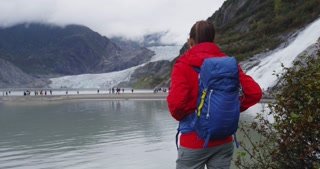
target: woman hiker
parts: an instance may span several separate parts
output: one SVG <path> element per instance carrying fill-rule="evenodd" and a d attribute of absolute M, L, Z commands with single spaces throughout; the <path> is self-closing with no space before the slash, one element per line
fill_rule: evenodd
<path fill-rule="evenodd" d="M 220 50 L 218 46 L 214 43 L 215 31 L 213 24 L 206 21 L 198 21 L 192 26 L 188 40 L 189 50 L 178 59 L 174 65 L 171 77 L 171 84 L 167 100 L 170 113 L 177 121 L 181 121 L 187 116 L 195 112 L 197 108 L 197 103 L 199 88 L 198 80 L 199 76 L 197 72 L 194 68 L 201 66 L 205 59 L 213 57 L 227 57 L 227 55 Z M 205 165 L 209 169 L 228 169 L 232 160 L 233 150 L 233 137 L 231 136 L 217 140 L 210 140 L 205 148 L 204 147 L 205 141 L 198 136 L 196 132 L 192 131 L 193 132 L 183 133 L 180 136 L 180 144 L 178 150 L 178 157 L 176 161 L 176 169 L 204 169 Z M 245 74 L 239 65 L 239 79 L 242 89 L 243 94 L 240 97 L 240 112 L 244 111 L 255 104 L 258 103 L 262 96 L 262 92 L 260 86 L 249 76 Z"/>

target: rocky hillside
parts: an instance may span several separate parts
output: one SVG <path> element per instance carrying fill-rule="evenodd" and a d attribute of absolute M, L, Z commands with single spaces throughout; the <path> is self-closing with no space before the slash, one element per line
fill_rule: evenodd
<path fill-rule="evenodd" d="M 100 73 L 120 70 L 140 64 L 149 60 L 154 53 L 144 48 L 138 48 L 129 51 L 124 47 L 118 46 L 109 39 L 83 26 L 71 25 L 65 27 L 61 27 L 38 24 L 22 24 L 7 28 L 0 29 L 0 55 L 2 59 L 9 61 L 25 72 L 32 75 L 71 75 L 87 73 Z"/>
<path fill-rule="evenodd" d="M 302 0 L 298 0 L 294 1 L 290 0 L 226 0 L 220 9 L 207 19 L 208 21 L 213 22 L 216 28 L 216 42 L 222 49 L 225 53 L 231 56 L 236 56 L 241 61 L 246 60 L 258 54 L 274 49 L 284 42 L 296 32 L 309 23 L 320 17 L 320 0 L 310 0 L 306 1 Z M 170 77 L 169 73 L 168 76 L 159 84 L 168 84 Z M 180 50 L 180 54 L 184 53 L 187 49 L 187 44 Z M 173 66 L 175 60 L 172 63 Z"/>
<path fill-rule="evenodd" d="M 34 87 L 40 87 L 45 86 L 47 82 L 46 80 L 42 80 L 38 78 L 36 78 L 27 74 L 17 67 L 8 61 L 6 61 L 2 59 L 0 59 L 0 70 L 1 68 L 0 75 L 0 87 L 3 88 L 8 88 L 23 87 L 27 88 Z M 20 85 L 23 84 L 23 86 Z"/>
<path fill-rule="evenodd" d="M 144 66 L 137 69 L 134 72 L 131 76 L 131 78 L 129 82 L 124 82 L 118 85 L 122 87 L 127 87 L 129 86 L 135 88 L 146 88 L 148 89 L 153 88 L 157 86 L 161 87 L 165 87 L 169 85 L 167 79 L 168 75 L 169 77 L 170 71 L 172 66 L 170 61 L 162 60 L 163 61 L 151 62 L 149 63 Z"/>
<path fill-rule="evenodd" d="M 228 55 L 236 56 L 241 60 L 248 59 L 256 54 L 270 50 L 275 48 L 287 40 L 290 35 L 291 34 L 313 21 L 320 16 L 320 0 L 294 0 L 296 1 L 288 0 L 227 0 L 218 11 L 215 12 L 208 20 L 214 23 L 217 30 L 217 36 L 216 41 Z"/>
<path fill-rule="evenodd" d="M 0 57 L 2 64 L 15 68 L 9 69 L 12 71 L 10 76 L 6 76 L 2 75 L 0 83 L 2 87 L 21 84 L 23 88 L 25 84 L 16 79 L 31 79 L 37 77 L 51 77 L 65 75 L 72 75 L 90 73 L 102 73 L 121 70 L 147 62 L 155 53 L 145 48 L 127 45 L 122 46 L 115 43 L 111 40 L 93 31 L 86 27 L 77 25 L 71 25 L 64 27 L 32 23 L 33 24 L 23 24 L 17 25 L 7 28 L 0 28 Z M 9 73 L 5 66 L 1 66 L 0 71 Z M 40 83 L 36 82 L 35 87 Z M 14 78 L 17 81 L 12 81 Z"/>

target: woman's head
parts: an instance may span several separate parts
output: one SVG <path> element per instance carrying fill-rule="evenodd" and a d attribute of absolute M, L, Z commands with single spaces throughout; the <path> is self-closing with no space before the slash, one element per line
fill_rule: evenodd
<path fill-rule="evenodd" d="M 215 35 L 215 31 L 213 23 L 211 23 L 207 21 L 197 21 L 192 27 L 189 35 L 189 39 L 188 42 L 191 47 L 194 45 L 205 42 L 214 42 Z"/>

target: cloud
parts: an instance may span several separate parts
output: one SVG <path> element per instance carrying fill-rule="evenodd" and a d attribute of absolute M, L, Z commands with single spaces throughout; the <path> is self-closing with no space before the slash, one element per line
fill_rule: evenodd
<path fill-rule="evenodd" d="M 79 24 L 87 26 L 103 35 L 108 37 L 117 36 L 121 36 L 132 39 L 141 37 L 145 34 L 149 34 L 155 32 L 159 32 L 170 31 L 163 40 L 169 42 L 184 43 L 191 27 L 197 20 L 202 20 L 206 19 L 214 13 L 222 4 L 226 0 L 202 0 L 198 1 L 192 0 L 107 0 L 0 0 L 0 26 L 5 27 L 24 22 L 36 22 L 57 24 L 63 26 L 69 24 Z"/>

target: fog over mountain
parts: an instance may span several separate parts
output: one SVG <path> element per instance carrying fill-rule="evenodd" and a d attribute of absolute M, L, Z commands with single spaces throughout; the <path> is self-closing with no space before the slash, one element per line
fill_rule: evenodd
<path fill-rule="evenodd" d="M 0 0 L 0 26 L 3 27 L 11 26 L 20 23 L 31 22 L 50 23 L 64 26 L 71 24 L 84 25 L 101 34 L 108 37 L 118 36 L 136 40 L 142 38 L 147 34 L 152 34 L 156 32 L 169 32 L 161 40 L 166 43 L 183 43 L 187 37 L 189 29 L 195 21 L 205 19 L 222 5 L 225 0 L 202 0 L 198 2 L 191 0 L 177 0 L 173 1 L 165 0 L 134 0 L 108 0 L 106 1 L 100 0 L 15 0 Z"/>

